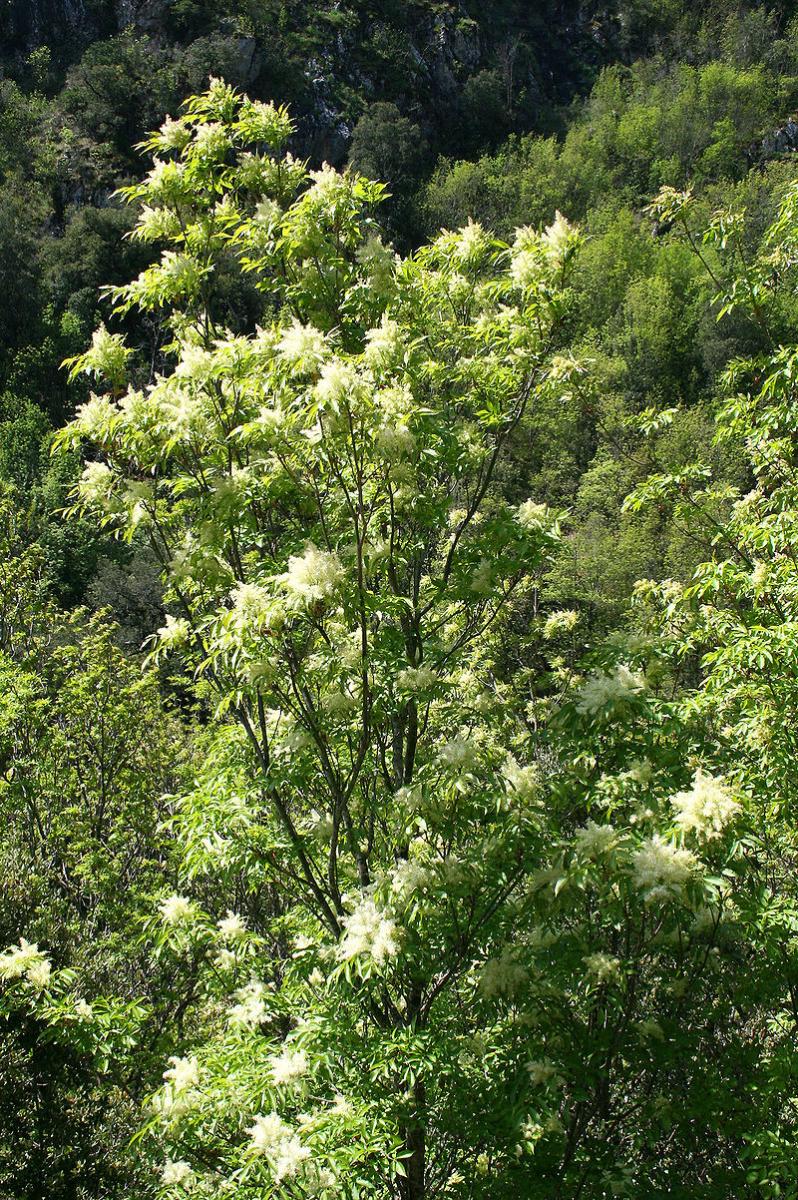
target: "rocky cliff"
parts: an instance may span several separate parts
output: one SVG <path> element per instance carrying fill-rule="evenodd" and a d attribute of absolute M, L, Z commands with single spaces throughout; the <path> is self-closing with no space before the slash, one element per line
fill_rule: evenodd
<path fill-rule="evenodd" d="M 26 54 L 42 45 L 48 45 L 58 56 L 69 57 L 96 38 L 105 37 L 129 27 L 156 34 L 162 30 L 165 15 L 171 0 L 0 0 L 0 54 L 4 58 Z"/>

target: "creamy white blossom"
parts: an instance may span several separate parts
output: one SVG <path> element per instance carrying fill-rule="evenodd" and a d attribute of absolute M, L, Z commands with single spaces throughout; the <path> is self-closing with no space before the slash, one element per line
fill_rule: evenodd
<path fill-rule="evenodd" d="M 119 409 L 105 396 L 99 396 L 92 394 L 89 400 L 78 407 L 73 423 L 74 427 L 86 437 L 98 441 L 103 441 L 112 430 L 119 416 Z"/>
<path fill-rule="evenodd" d="M 386 313 L 383 317 L 381 324 L 375 328 L 368 330 L 366 334 L 366 345 L 364 353 L 364 359 L 368 367 L 377 370 L 384 370 L 394 364 L 402 350 L 398 324 L 391 320 Z"/>
<path fill-rule="evenodd" d="M 38 990 L 45 990 L 51 981 L 51 963 L 45 958 L 41 958 L 34 963 L 30 965 L 27 971 L 27 979 L 30 984 Z"/>
<path fill-rule="evenodd" d="M 416 448 L 416 438 L 405 421 L 385 421 L 376 430 L 374 436 L 374 445 L 378 452 L 385 458 L 392 461 L 411 456 Z"/>
<path fill-rule="evenodd" d="M 310 191 L 314 200 L 321 206 L 327 207 L 335 204 L 337 200 L 346 194 L 350 185 L 346 177 L 325 161 L 321 168 L 309 172 L 309 177 L 313 182 Z"/>
<path fill-rule="evenodd" d="M 489 245 L 489 240 L 482 226 L 470 219 L 468 223 L 458 231 L 458 235 L 454 250 L 454 256 L 458 263 L 465 268 L 478 265 L 482 259 Z"/>
<path fill-rule="evenodd" d="M 479 990 L 487 999 L 500 995 L 513 995 L 528 977 L 528 971 L 517 961 L 518 951 L 514 946 L 507 946 L 502 952 L 500 956 L 486 960 L 479 973 Z"/>
<path fill-rule="evenodd" d="M 309 373 L 316 372 L 327 356 L 327 345 L 324 336 L 318 329 L 295 320 L 292 324 L 284 330 L 277 346 L 278 355 L 293 369 Z"/>
<path fill-rule="evenodd" d="M 338 1092 L 334 1097 L 329 1107 L 329 1112 L 337 1116 L 344 1117 L 350 1117 L 353 1113 L 353 1107 L 350 1101 L 346 1097 Z"/>
<path fill-rule="evenodd" d="M 181 232 L 180 220 L 176 213 L 165 207 L 155 207 L 145 204 L 139 213 L 135 229 L 135 237 L 142 241 L 151 242 L 173 238 Z"/>
<path fill-rule="evenodd" d="M 467 771 L 475 765 L 477 756 L 475 746 L 463 735 L 458 735 L 442 744 L 438 752 L 438 758 L 442 765 L 448 768 L 460 771 Z"/>
<path fill-rule="evenodd" d="M 193 149 L 202 156 L 208 158 L 214 158 L 223 156 L 229 147 L 229 140 L 225 127 L 215 121 L 196 126 L 193 137 Z"/>
<path fill-rule="evenodd" d="M 407 901 L 415 894 L 424 891 L 430 884 L 432 877 L 430 869 L 420 862 L 410 859 L 405 859 L 400 862 L 393 871 L 391 879 L 391 888 L 400 900 Z"/>
<path fill-rule="evenodd" d="M 272 1154 L 279 1147 L 280 1143 L 292 1136 L 291 1127 L 287 1125 L 277 1113 L 273 1112 L 265 1115 L 259 1115 L 255 1117 L 252 1126 L 247 1129 L 253 1148 L 260 1153 Z"/>
<path fill-rule="evenodd" d="M 77 491 L 81 499 L 90 504 L 105 505 L 111 497 L 114 489 L 114 476 L 107 464 L 99 461 L 93 461 L 85 464 L 82 474 L 77 484 Z"/>
<path fill-rule="evenodd" d="M 163 922 L 168 925 L 173 926 L 188 924 L 192 922 L 195 916 L 195 908 L 193 902 L 186 897 L 178 894 L 173 894 L 164 899 L 158 906 Z"/>
<path fill-rule="evenodd" d="M 234 617 L 240 628 L 256 631 L 268 625 L 274 613 L 274 598 L 267 588 L 253 583 L 238 582 L 231 593 Z"/>
<path fill-rule="evenodd" d="M 168 1061 L 171 1065 L 163 1074 L 164 1080 L 171 1085 L 174 1092 L 179 1093 L 197 1085 L 199 1081 L 199 1067 L 197 1059 L 193 1057 L 185 1057 L 171 1056 Z"/>
<path fill-rule="evenodd" d="M 546 251 L 553 260 L 560 262 L 569 249 L 574 245 L 577 234 L 576 230 L 558 210 L 555 214 L 555 221 L 545 229 L 541 241 Z"/>
<path fill-rule="evenodd" d="M 528 499 L 516 508 L 516 520 L 525 530 L 532 531 L 548 529 L 553 523 L 553 515 L 547 504 Z"/>
<path fill-rule="evenodd" d="M 165 624 L 158 629 L 158 640 L 163 646 L 171 648 L 184 645 L 190 636 L 191 628 L 187 619 L 167 614 Z"/>
<path fill-rule="evenodd" d="M 161 1177 L 162 1183 L 166 1186 L 180 1186 L 184 1188 L 190 1188 L 195 1181 L 195 1174 L 190 1165 L 182 1160 L 175 1161 L 167 1160 L 162 1170 Z"/>
<path fill-rule="evenodd" d="M 336 553 L 320 550 L 310 543 L 302 556 L 290 556 L 288 563 L 288 571 L 278 579 L 292 599 L 306 606 L 328 599 L 338 591 L 344 579 L 344 570 Z"/>
<path fill-rule="evenodd" d="M 162 148 L 169 150 L 181 150 L 191 138 L 191 130 L 180 120 L 168 116 L 160 128 L 160 139 Z"/>
<path fill-rule="evenodd" d="M 675 824 L 685 832 L 695 832 L 699 838 L 710 840 L 718 838 L 741 810 L 741 805 L 723 779 L 698 769 L 695 773 L 692 785 L 689 790 L 676 793 L 669 801 L 675 812 Z"/>
<path fill-rule="evenodd" d="M 334 411 L 343 406 L 347 399 L 358 398 L 363 390 L 363 382 L 352 364 L 338 359 L 332 359 L 324 364 L 313 393 L 323 408 L 328 408 Z"/>
<path fill-rule="evenodd" d="M 337 952 L 338 959 L 344 961 L 361 956 L 367 956 L 380 965 L 399 954 L 398 931 L 394 921 L 378 908 L 371 897 L 365 895 L 352 913 L 343 919 L 345 932 Z"/>
<path fill-rule="evenodd" d="M 645 892 L 649 900 L 663 899 L 679 894 L 687 883 L 699 872 L 701 864 L 691 851 L 679 847 L 657 834 L 643 843 L 632 857 L 633 877 L 636 886 Z"/>
<path fill-rule="evenodd" d="M 230 1008 L 228 1018 L 231 1025 L 245 1028 L 254 1029 L 268 1020 L 270 1015 L 265 1001 L 266 989 L 260 981 L 251 980 L 248 984 L 236 991 L 235 996 L 237 1003 Z"/>
<path fill-rule="evenodd" d="M 385 245 L 377 235 L 370 235 L 358 248 L 355 253 L 357 261 L 367 271 L 373 291 L 384 294 L 389 289 L 398 257 L 389 246 Z"/>
<path fill-rule="evenodd" d="M 304 1076 L 308 1070 L 308 1062 L 306 1053 L 301 1050 L 295 1050 L 287 1048 L 279 1055 L 269 1058 L 269 1065 L 272 1075 L 273 1082 L 278 1086 L 292 1083 Z"/>
<path fill-rule="evenodd" d="M 303 1164 L 310 1156 L 310 1150 L 300 1142 L 291 1128 L 275 1112 L 265 1115 L 260 1115 L 255 1118 L 252 1126 L 247 1130 L 252 1150 L 267 1157 L 273 1170 L 275 1182 L 280 1182 L 297 1174 Z"/>
<path fill-rule="evenodd" d="M 503 776 L 508 793 L 525 802 L 533 801 L 540 791 L 541 781 L 540 768 L 535 764 L 520 765 L 512 755 L 508 755 L 503 767 Z"/>
<path fill-rule="evenodd" d="M 592 715 L 606 708 L 623 704 L 638 695 L 645 688 L 645 680 L 641 673 L 632 671 L 626 664 L 620 663 L 613 672 L 608 674 L 594 673 L 587 679 L 579 690 L 576 707 L 580 713 Z"/>
<path fill-rule="evenodd" d="M 279 1183 L 284 1179 L 293 1177 L 298 1173 L 303 1164 L 310 1156 L 310 1148 L 302 1145 L 298 1138 L 293 1137 L 282 1142 L 274 1164 L 274 1173 L 275 1181 Z"/>
<path fill-rule="evenodd" d="M 559 1082 L 558 1074 L 555 1065 L 548 1060 L 533 1060 L 527 1063 L 527 1069 L 532 1085 L 537 1086 Z"/>
<path fill-rule="evenodd" d="M 226 941 L 239 941 L 246 937 L 247 933 L 247 928 L 243 919 L 240 915 L 228 910 L 226 916 L 217 922 L 217 928 L 222 939 Z"/>
<path fill-rule="evenodd" d="M 402 691 L 409 692 L 425 691 L 434 686 L 437 681 L 437 675 L 435 671 L 423 665 L 418 667 L 409 667 L 400 671 L 397 676 L 397 684 Z"/>
<path fill-rule="evenodd" d="M 43 990 L 49 984 L 51 975 L 51 964 L 37 944 L 28 942 L 25 938 L 21 938 L 18 946 L 10 946 L 0 957 L 0 979 L 10 980 L 23 978 L 38 990 Z"/>
<path fill-rule="evenodd" d="M 584 826 L 576 830 L 574 836 L 574 845 L 580 856 L 589 859 L 598 858 L 613 848 L 617 841 L 617 832 L 614 826 L 609 823 L 598 824 L 590 818 Z"/>

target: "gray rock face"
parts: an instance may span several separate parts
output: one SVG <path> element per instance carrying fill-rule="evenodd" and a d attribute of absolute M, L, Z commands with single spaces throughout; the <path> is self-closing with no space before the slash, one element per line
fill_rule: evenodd
<path fill-rule="evenodd" d="M 157 33 L 162 27 L 169 0 L 0 0 L 0 46 L 6 51 L 24 54 L 41 45 L 48 45 L 56 50 L 63 42 L 87 42 L 96 37 L 107 36 L 131 26 L 145 33 Z"/>
<path fill-rule="evenodd" d="M 0 4 L 0 38 L 5 45 L 20 51 L 27 51 L 44 43 L 50 44 L 56 39 L 75 36 L 94 23 L 87 12 L 85 0 L 3 0 Z"/>

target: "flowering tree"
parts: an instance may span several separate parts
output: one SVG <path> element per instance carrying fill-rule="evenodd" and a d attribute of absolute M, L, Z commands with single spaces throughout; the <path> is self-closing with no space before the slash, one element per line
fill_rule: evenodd
<path fill-rule="evenodd" d="M 509 248 L 472 223 L 401 261 L 380 240 L 370 214 L 383 189 L 356 176 L 307 169 L 283 151 L 292 126 L 284 110 L 247 101 L 218 81 L 148 142 L 157 159 L 145 182 L 127 191 L 141 209 L 135 237 L 166 244 L 158 262 L 113 295 L 119 310 L 157 311 L 167 332 L 161 373 L 139 386 L 135 355 L 104 327 L 72 369 L 106 380 L 60 439 L 95 448 L 77 488 L 76 507 L 127 537 L 147 538 L 163 567 L 172 613 L 152 646 L 153 657 L 180 656 L 218 717 L 196 788 L 181 799 L 174 830 L 184 846 L 184 888 L 163 898 L 151 925 L 159 953 L 206 962 L 207 1011 L 190 1054 L 172 1059 L 153 1103 L 163 1194 L 390 1197 L 538 1195 L 623 1194 L 668 1124 L 657 1081 L 670 1071 L 684 1007 L 706 1003 L 706 968 L 724 900 L 703 859 L 725 866 L 741 799 L 723 779 L 688 764 L 649 693 L 644 648 L 601 662 L 580 682 L 552 652 L 553 678 L 563 683 L 559 718 L 548 731 L 532 696 L 531 646 L 568 639 L 576 614 L 537 615 L 539 579 L 559 535 L 558 516 L 535 498 L 509 503 L 496 483 L 529 408 L 573 368 L 555 352 L 577 234 L 561 216 L 543 233 L 521 228 Z M 217 279 L 240 267 L 264 295 L 261 326 L 235 333 L 224 327 Z M 677 1166 L 671 1157 L 657 1178 L 667 1187 Z M 234 891 L 238 908 L 218 907 Z"/>
<path fill-rule="evenodd" d="M 424 1135 L 432 1105 L 425 1060 L 445 1032 L 430 1033 L 449 993 L 487 943 L 526 869 L 530 841 L 539 836 L 529 803 L 536 787 L 535 769 L 510 755 L 523 732 L 493 683 L 494 661 L 556 535 L 556 516 L 532 500 L 513 509 L 494 492 L 494 475 L 508 440 L 547 379 L 565 272 L 577 236 L 561 218 L 545 235 L 521 230 L 511 253 L 473 224 L 401 262 L 379 241 L 368 214 L 381 188 L 326 168 L 311 175 L 281 149 L 292 128 L 284 111 L 242 100 L 220 82 L 151 140 L 157 165 L 130 197 L 143 204 L 136 236 L 170 243 L 158 263 L 114 295 L 119 307 L 164 310 L 174 366 L 142 390 L 123 390 L 128 354 L 120 338 L 101 330 L 75 367 L 106 378 L 111 391 L 83 406 L 64 440 L 91 439 L 100 451 L 79 482 L 79 505 L 129 535 L 144 532 L 164 565 L 174 609 L 153 653 L 178 650 L 242 730 L 249 756 L 245 822 L 266 823 L 275 847 L 263 866 L 299 904 L 290 914 L 305 950 L 288 974 L 294 991 L 320 990 L 324 1010 L 349 1006 L 350 1069 L 344 1077 L 318 1065 L 324 1034 L 312 1024 L 292 1033 L 265 1076 L 260 1061 L 249 1134 L 231 1151 L 244 1181 L 301 1177 L 318 1188 L 328 1176 L 303 1160 L 337 1140 L 340 1151 L 412 1197 L 422 1197 L 428 1170 L 450 1173 L 449 1150 L 429 1169 Z M 359 1120 L 400 1130 L 396 1151 L 369 1166 L 368 1141 L 347 1135 L 348 1109 L 336 1101 L 304 1124 L 306 1141 L 288 1123 L 295 1081 L 330 1098 L 365 1068 L 386 1088 L 377 1112 L 356 1110 Z M 232 255 L 252 274 L 267 299 L 266 320 L 254 334 L 234 336 L 214 320 L 213 274 Z M 200 918 L 179 896 L 164 902 L 164 921 L 175 928 Z M 200 1077 L 183 1064 L 168 1086 L 167 1111 Z M 270 1019 L 253 984 L 242 999 L 250 1028 Z M 240 1036 L 223 1050 L 259 1065 Z M 223 921 L 219 935 L 234 940 L 239 931 Z M 201 1104 L 192 1137 L 203 1133 Z"/>

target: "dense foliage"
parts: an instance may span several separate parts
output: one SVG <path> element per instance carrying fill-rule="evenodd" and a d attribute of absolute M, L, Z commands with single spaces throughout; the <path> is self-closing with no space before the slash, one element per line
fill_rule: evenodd
<path fill-rule="evenodd" d="M 798 21 L 790 5 L 574 4 L 306 4 L 10 1 L 0 16 L 0 272 L 13 299 L 0 313 L 0 844 L 5 886 L 0 916 L 0 1196 L 15 1200 L 213 1197 L 376 1200 L 798 1197 L 795 1039 L 798 1026 L 796 847 L 796 449 L 798 153 Z"/>

